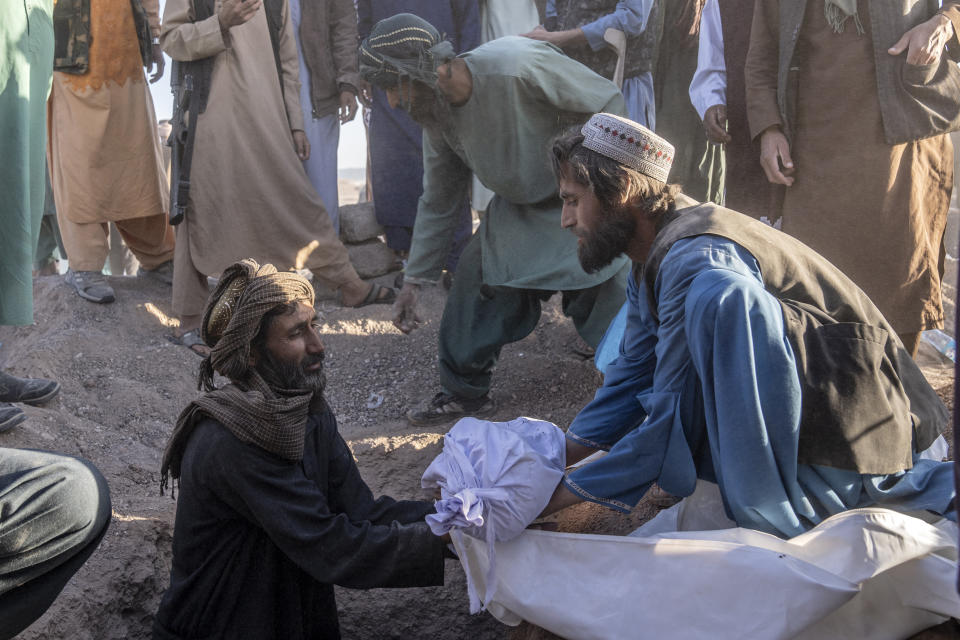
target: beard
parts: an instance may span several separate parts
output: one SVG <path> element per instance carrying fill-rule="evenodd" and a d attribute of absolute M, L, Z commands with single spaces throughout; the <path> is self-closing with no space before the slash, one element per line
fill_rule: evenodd
<path fill-rule="evenodd" d="M 435 133 L 441 133 L 450 128 L 452 116 L 449 104 L 437 95 L 435 90 L 427 88 L 413 92 L 408 110 L 409 115 L 422 128 Z"/>
<path fill-rule="evenodd" d="M 262 358 L 256 369 L 264 380 L 271 388 L 287 390 L 303 390 L 322 394 L 326 384 L 326 378 L 322 365 L 324 358 L 324 353 L 305 356 L 302 361 L 297 363 L 276 359 L 269 350 L 263 349 Z M 307 367 L 321 363 L 320 368 L 314 371 L 307 371 Z"/>
<path fill-rule="evenodd" d="M 620 255 L 625 254 L 636 231 L 636 221 L 632 215 L 624 209 L 619 208 L 610 212 L 600 224 L 588 235 L 582 237 L 578 247 L 578 257 L 582 267 L 586 272 L 592 274 L 607 266 Z"/>

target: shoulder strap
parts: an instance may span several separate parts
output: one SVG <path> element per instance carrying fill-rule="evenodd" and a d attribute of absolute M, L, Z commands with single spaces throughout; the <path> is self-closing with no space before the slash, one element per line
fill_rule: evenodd
<path fill-rule="evenodd" d="M 282 16 L 283 0 L 265 0 L 263 5 L 268 25 L 278 78 L 282 97 L 284 93 L 284 83 L 279 48 L 280 35 L 283 25 Z"/>

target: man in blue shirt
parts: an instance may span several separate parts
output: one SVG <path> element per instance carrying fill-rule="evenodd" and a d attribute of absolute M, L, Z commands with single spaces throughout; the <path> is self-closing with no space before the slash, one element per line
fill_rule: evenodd
<path fill-rule="evenodd" d="M 556 139 L 552 156 L 563 202 L 562 224 L 577 236 L 580 262 L 588 273 L 624 253 L 636 263 L 627 290 L 629 314 L 619 356 L 607 370 L 604 384 L 567 432 L 567 464 L 571 464 L 598 450 L 609 450 L 605 457 L 566 473 L 544 514 L 587 500 L 628 512 L 655 481 L 673 495 L 690 496 L 698 477 L 718 484 L 728 515 L 740 525 L 785 537 L 796 536 L 834 513 L 879 502 L 901 510 L 930 510 L 945 515 L 953 497 L 951 465 L 920 456 L 939 437 L 948 413 L 877 308 L 846 276 L 805 245 L 753 219 L 715 205 L 695 203 L 666 182 L 674 147 L 638 124 L 609 114 L 597 114 L 583 128 Z"/>

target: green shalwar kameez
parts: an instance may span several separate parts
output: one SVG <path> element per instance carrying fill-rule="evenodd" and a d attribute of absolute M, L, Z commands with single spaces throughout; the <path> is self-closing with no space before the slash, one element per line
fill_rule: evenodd
<path fill-rule="evenodd" d="M 407 272 L 407 277 L 437 280 L 457 222 L 456 209 L 460 197 L 469 187 L 472 172 L 494 195 L 478 230 L 462 255 L 441 323 L 439 349 L 441 382 L 447 391 L 463 397 L 479 397 L 489 390 L 491 372 L 503 345 L 524 338 L 537 326 L 541 301 L 562 290 L 564 314 L 570 315 L 583 339 L 595 346 L 623 302 L 628 261 L 623 256 L 595 274 L 585 274 L 577 258 L 577 238 L 560 226 L 561 203 L 548 155 L 551 139 L 569 125 L 585 121 L 593 113 L 604 111 L 626 116 L 624 101 L 616 86 L 548 44 L 520 37 L 508 37 L 489 42 L 461 56 L 472 75 L 473 91 L 466 104 L 452 108 L 452 122 L 441 132 L 424 131 L 424 192 L 419 202 Z"/>
<path fill-rule="evenodd" d="M 33 323 L 32 270 L 44 206 L 46 149 L 46 102 L 51 86 L 54 50 L 54 39 L 52 18 L 53 0 L 18 0 L 0 2 L 0 158 L 0 250 L 0 325 L 28 325 Z"/>

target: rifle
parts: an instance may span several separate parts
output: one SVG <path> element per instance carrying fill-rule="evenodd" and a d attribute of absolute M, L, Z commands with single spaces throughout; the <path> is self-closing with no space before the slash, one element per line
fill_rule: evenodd
<path fill-rule="evenodd" d="M 190 181 L 190 171 L 197 119 L 197 110 L 191 106 L 194 91 L 193 74 L 187 71 L 183 63 L 174 60 L 171 82 L 171 89 L 174 95 L 175 110 L 171 122 L 172 129 L 166 144 L 171 147 L 170 213 L 169 220 L 171 225 L 178 225 L 184 220 L 189 199 Z"/>

